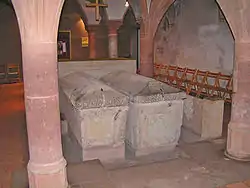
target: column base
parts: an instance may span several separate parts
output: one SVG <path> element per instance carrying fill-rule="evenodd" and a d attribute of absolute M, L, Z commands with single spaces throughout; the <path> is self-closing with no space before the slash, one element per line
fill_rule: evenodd
<path fill-rule="evenodd" d="M 226 152 L 225 150 L 225 155 L 229 158 L 235 160 L 245 162 L 250 162 L 250 127 L 248 124 L 239 122 L 230 122 L 228 128 L 227 148 Z"/>
<path fill-rule="evenodd" d="M 52 164 L 46 164 L 40 165 L 29 162 L 28 167 L 28 169 L 29 187 L 36 188 L 69 188 L 69 186 L 67 181 L 66 166 L 66 162 L 64 158 L 60 159 L 62 160 L 56 162 Z"/>
<path fill-rule="evenodd" d="M 153 64 L 142 64 L 141 62 L 139 70 L 141 76 L 142 75 L 143 76 L 152 78 L 153 76 L 153 72 L 154 72 L 153 68 Z"/>
<path fill-rule="evenodd" d="M 234 156 L 230 154 L 226 151 L 225 150 L 224 155 L 228 158 L 236 161 L 245 162 L 250 162 L 250 157 L 248 158 L 242 158 Z"/>

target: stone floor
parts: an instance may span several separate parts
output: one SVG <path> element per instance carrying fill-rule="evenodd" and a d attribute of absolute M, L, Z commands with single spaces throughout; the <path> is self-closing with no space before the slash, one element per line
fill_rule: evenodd
<path fill-rule="evenodd" d="M 0 188 L 10 188 L 11 173 L 15 170 L 21 168 L 27 164 L 28 155 L 26 130 L 25 125 L 24 105 L 23 98 L 23 84 L 11 84 L 7 85 L 0 85 Z"/>
<path fill-rule="evenodd" d="M 150 162 L 149 164 L 143 163 L 137 163 L 132 166 L 125 166 L 118 163 L 116 165 L 104 164 L 104 168 L 109 179 L 117 188 L 203 188 L 224 187 L 228 184 L 227 188 L 247 188 L 249 184 L 250 174 L 250 163 L 241 163 L 230 160 L 224 157 L 223 153 L 225 145 L 224 139 L 211 142 L 205 142 L 194 144 L 182 145 L 177 148 L 179 155 L 171 160 L 168 158 L 164 160 Z M 23 97 L 23 90 L 21 84 L 13 84 L 9 85 L 0 85 L 0 174 L 0 188 L 10 188 L 11 173 L 20 168 L 26 166 L 28 157 L 27 140 L 25 125 Z M 102 173 L 95 173 L 97 168 L 85 167 L 85 171 L 91 180 L 97 182 L 103 179 Z M 74 170 L 69 172 L 69 180 L 75 179 L 79 182 L 87 176 Z M 95 188 L 100 188 L 104 186 L 96 184 Z M 93 187 L 94 183 L 89 186 L 84 186 L 84 188 Z M 83 187 L 77 185 L 73 187 Z M 71 158 L 72 161 L 77 158 Z"/>

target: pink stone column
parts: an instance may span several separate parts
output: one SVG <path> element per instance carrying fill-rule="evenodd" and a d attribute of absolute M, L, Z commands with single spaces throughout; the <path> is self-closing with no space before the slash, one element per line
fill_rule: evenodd
<path fill-rule="evenodd" d="M 140 37 L 140 74 L 147 77 L 153 77 L 153 63 L 154 65 L 153 58 L 153 42 L 152 38 L 151 41 L 147 36 L 143 36 L 143 32 Z"/>
<path fill-rule="evenodd" d="M 97 43 L 96 39 L 97 31 L 98 26 L 96 25 L 89 25 L 88 27 L 89 43 L 89 58 L 91 59 L 95 59 L 97 57 L 96 50 L 96 41 Z"/>
<path fill-rule="evenodd" d="M 119 21 L 110 20 L 108 24 L 109 31 L 108 35 L 109 39 L 109 57 L 112 58 L 118 58 L 118 35 L 117 31 L 122 24 L 122 21 L 119 20 Z"/>
<path fill-rule="evenodd" d="M 235 94 L 233 95 L 231 120 L 229 124 L 228 131 L 227 149 L 226 154 L 230 158 L 242 161 L 250 161 L 250 52 L 249 54 L 250 48 L 250 43 L 235 43 L 235 53 L 236 61 L 234 69 L 234 88 Z"/>
<path fill-rule="evenodd" d="M 17 0 L 12 0 L 17 16 L 20 29 L 22 45 L 23 68 L 24 78 L 25 100 L 27 126 L 30 158 L 28 165 L 29 183 L 29 187 L 34 188 L 64 188 L 68 187 L 66 175 L 66 162 L 62 154 L 61 134 L 60 125 L 60 117 L 58 97 L 57 53 L 57 31 L 61 9 L 63 4 L 63 0 L 49 0 L 39 0 L 41 1 L 27 0 L 23 1 Z"/>

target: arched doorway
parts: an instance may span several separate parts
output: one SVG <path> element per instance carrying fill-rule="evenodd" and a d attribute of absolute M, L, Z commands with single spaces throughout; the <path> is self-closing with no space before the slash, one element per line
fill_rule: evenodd
<path fill-rule="evenodd" d="M 131 7 L 128 7 L 123 19 L 123 23 L 121 27 L 119 28 L 118 33 L 118 51 L 119 57 L 130 58 L 136 59 L 137 58 L 138 46 L 138 28 L 133 10 Z"/>
<path fill-rule="evenodd" d="M 154 40 L 154 57 L 155 61 L 165 64 L 176 65 L 184 67 L 203 69 L 215 72 L 221 72 L 227 74 L 232 74 L 233 67 L 234 41 L 231 31 L 226 21 L 224 16 L 216 2 L 212 0 L 203 3 L 199 1 L 190 1 L 176 0 L 169 8 L 166 12 L 159 25 Z M 194 11 L 194 9 L 198 9 L 200 11 Z"/>
<path fill-rule="evenodd" d="M 189 94 L 199 97 L 210 99 L 215 97 L 216 93 L 211 92 L 210 88 L 214 87 L 215 89 L 219 87 L 226 88 L 228 98 L 219 98 L 226 101 L 224 108 L 222 103 L 220 114 L 223 116 L 223 107 L 224 109 L 224 117 L 222 121 L 218 122 L 218 127 L 222 127 L 222 122 L 224 127 L 224 134 L 226 137 L 227 127 L 230 120 L 232 93 L 232 77 L 234 66 L 234 38 L 225 17 L 215 0 L 203 1 L 191 0 L 193 1 L 176 0 L 168 9 L 165 13 L 156 31 L 154 38 L 154 66 L 163 66 L 162 72 L 167 75 L 165 81 L 169 84 L 184 90 Z M 196 128 L 193 129 L 192 125 L 188 126 L 187 128 L 198 134 Z M 204 92 L 208 93 L 203 96 L 198 92 Z M 194 86 L 195 80 L 197 80 L 198 85 Z M 181 81 L 171 81 L 171 79 L 175 80 L 179 79 Z M 185 118 L 188 119 L 184 114 L 184 125 L 185 123 Z M 219 91 L 217 97 L 221 96 Z M 228 79 L 224 80 L 225 76 Z M 195 124 L 193 121 L 191 124 Z M 195 108 L 194 106 L 190 108 Z"/>
<path fill-rule="evenodd" d="M 59 25 L 58 38 L 58 60 L 61 61 L 70 61 L 87 60 L 89 56 L 89 42 L 88 37 L 89 37 L 87 29 L 88 25 L 87 24 L 87 20 L 86 16 L 84 12 L 80 7 L 77 1 L 74 1 L 66 0 L 64 4 Z"/>

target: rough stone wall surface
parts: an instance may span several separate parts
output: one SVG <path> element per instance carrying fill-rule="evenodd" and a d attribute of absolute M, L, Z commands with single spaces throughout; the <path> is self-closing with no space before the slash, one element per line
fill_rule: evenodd
<path fill-rule="evenodd" d="M 227 74 L 231 74 L 233 69 L 234 47 L 234 41 L 230 30 L 225 20 L 222 23 L 219 19 L 219 9 L 217 4 L 212 0 L 190 0 L 188 1 L 182 1 L 181 4 L 178 15 L 174 16 L 168 12 L 165 15 L 172 26 L 164 30 L 165 18 L 162 20 L 155 37 L 155 49 L 154 58 L 157 63 L 169 64 L 192 68 L 197 68 L 203 70 L 208 70 L 216 72 L 221 72 Z M 172 11 L 172 9 L 176 9 L 172 5 L 168 11 Z"/>

